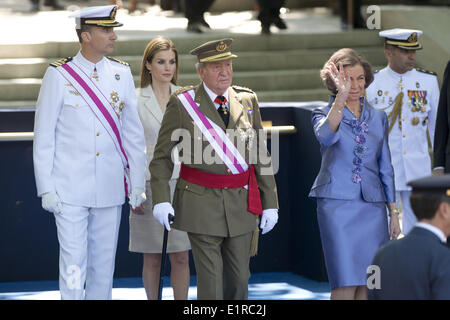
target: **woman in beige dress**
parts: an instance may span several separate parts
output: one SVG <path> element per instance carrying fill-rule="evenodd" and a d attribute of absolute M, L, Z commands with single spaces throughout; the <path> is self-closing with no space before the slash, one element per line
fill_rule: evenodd
<path fill-rule="evenodd" d="M 146 194 L 147 198 L 142 207 L 130 212 L 130 240 L 129 251 L 143 253 L 143 281 L 148 299 L 152 300 L 157 299 L 162 251 L 163 227 L 152 215 L 152 198 L 150 186 L 151 175 L 147 166 L 152 159 L 163 115 L 171 94 L 179 88 L 176 84 L 178 72 L 178 53 L 173 43 L 169 40 L 158 36 L 148 44 L 144 53 L 141 69 L 141 83 L 138 95 L 138 111 L 144 130 L 146 141 L 147 164 L 146 177 Z M 175 299 L 187 300 L 190 273 L 188 252 L 191 248 L 186 232 L 173 229 L 169 232 L 167 248 L 171 265 L 171 281 Z M 179 172 L 179 165 L 175 164 L 170 185 L 172 199 Z"/>

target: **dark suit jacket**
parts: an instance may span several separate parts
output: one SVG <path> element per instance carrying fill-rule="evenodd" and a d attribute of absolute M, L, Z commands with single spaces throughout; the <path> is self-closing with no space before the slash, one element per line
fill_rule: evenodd
<path fill-rule="evenodd" d="M 413 300 L 450 299 L 450 249 L 434 234 L 428 230 L 420 227 L 415 227 L 403 238 L 395 241 L 391 241 L 387 244 L 381 247 L 373 259 L 372 265 L 380 266 L 381 289 L 368 289 L 368 298 L 372 300 L 393 300 L 400 299 Z"/>
<path fill-rule="evenodd" d="M 445 167 L 445 173 L 450 173 L 450 141 L 449 137 L 450 133 L 449 129 L 450 127 L 450 85 L 449 81 L 450 73 L 450 61 L 449 61 L 445 70 L 440 95 L 438 107 L 434 140 L 434 152 L 433 167 Z"/>

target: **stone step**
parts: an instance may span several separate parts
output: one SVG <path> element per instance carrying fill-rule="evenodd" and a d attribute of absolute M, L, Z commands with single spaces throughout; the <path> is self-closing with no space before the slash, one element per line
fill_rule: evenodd
<path fill-rule="evenodd" d="M 310 89 L 288 90 L 277 90 L 261 91 L 257 91 L 258 99 L 261 102 L 289 102 L 296 101 L 294 102 L 303 101 L 328 101 L 329 91 L 326 89 L 319 88 L 321 89 Z M 36 100 L 27 100 L 25 101 L 0 101 L 0 111 L 22 111 L 26 112 L 35 110 Z"/>
<path fill-rule="evenodd" d="M 330 33 L 290 34 L 279 34 L 275 36 L 248 35 L 242 34 L 232 34 L 234 41 L 232 47 L 234 52 L 272 51 L 285 50 L 313 49 L 328 48 L 357 47 L 382 47 L 382 41 L 377 32 L 362 30 L 354 30 L 354 31 Z M 61 57 L 72 56 L 79 50 L 79 43 L 75 42 L 48 42 L 46 43 L 24 44 L 9 44 L 0 46 L 0 59 L 19 58 L 52 58 L 57 59 Z M 195 37 L 182 37 L 178 38 L 172 37 L 171 39 L 175 44 L 180 54 L 188 54 L 191 49 L 207 41 L 231 36 L 228 34 L 222 34 L 218 33 Z M 150 39 L 131 39 L 129 40 L 117 41 L 114 56 L 141 56 Z"/>
<path fill-rule="evenodd" d="M 233 77 L 233 83 L 247 87 L 257 92 L 264 91 L 291 90 L 324 88 L 319 75 L 319 68 L 315 69 L 305 69 L 261 71 L 234 72 Z M 4 79 L 0 80 L 0 95 L 3 101 L 32 100 L 36 100 L 39 92 L 42 78 L 22 78 L 20 79 Z M 197 72 L 179 75 L 179 85 L 183 86 L 199 84 L 200 80 Z M 139 87 L 140 76 L 134 76 L 135 86 Z M 380 66 L 375 67 L 380 68 Z"/>
<path fill-rule="evenodd" d="M 244 71 L 279 70 L 291 69 L 314 68 L 321 68 L 324 63 L 337 48 L 325 48 L 323 49 L 270 51 L 264 52 L 251 51 L 253 52 L 236 52 L 239 58 L 232 61 L 235 72 Z M 47 58 L 21 58 L 17 59 L 0 59 L 0 79 L 25 78 L 42 78 L 48 65 L 56 59 Z M 357 47 L 356 50 L 361 53 L 373 64 L 383 65 L 385 60 L 382 48 L 372 47 Z M 195 73 L 195 66 L 196 58 L 190 55 L 183 54 L 179 56 L 179 73 Z M 118 56 L 117 58 L 129 62 L 131 67 L 132 73 L 136 76 L 140 74 L 142 56 Z"/>

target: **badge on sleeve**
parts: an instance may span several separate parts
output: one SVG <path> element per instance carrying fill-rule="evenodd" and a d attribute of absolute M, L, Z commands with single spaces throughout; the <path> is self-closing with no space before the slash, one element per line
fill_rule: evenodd
<path fill-rule="evenodd" d="M 120 75 L 116 73 L 115 76 L 115 78 L 118 82 L 120 79 Z"/>

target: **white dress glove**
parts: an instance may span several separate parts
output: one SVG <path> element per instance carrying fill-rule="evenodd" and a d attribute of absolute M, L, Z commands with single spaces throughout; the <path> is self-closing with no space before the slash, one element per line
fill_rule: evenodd
<path fill-rule="evenodd" d="M 174 210 L 172 206 L 169 202 L 163 202 L 155 205 L 153 209 L 153 216 L 169 231 L 171 230 L 169 220 L 169 214 L 173 215 L 174 216 L 175 215 Z"/>
<path fill-rule="evenodd" d="M 260 227 L 262 230 L 262 234 L 269 233 L 267 232 L 271 231 L 276 224 L 278 220 L 278 210 L 276 209 L 265 209 L 267 210 L 263 210 L 263 213 L 261 219 Z"/>
<path fill-rule="evenodd" d="M 144 190 L 140 188 L 133 188 L 131 193 L 129 196 L 129 204 L 131 205 L 132 209 L 135 209 L 139 207 L 146 199 L 146 197 L 145 190 Z"/>
<path fill-rule="evenodd" d="M 42 207 L 47 211 L 51 212 L 55 214 L 62 214 L 62 204 L 61 200 L 57 194 L 56 192 L 52 191 L 53 192 L 48 192 L 43 194 L 42 197 Z"/>

